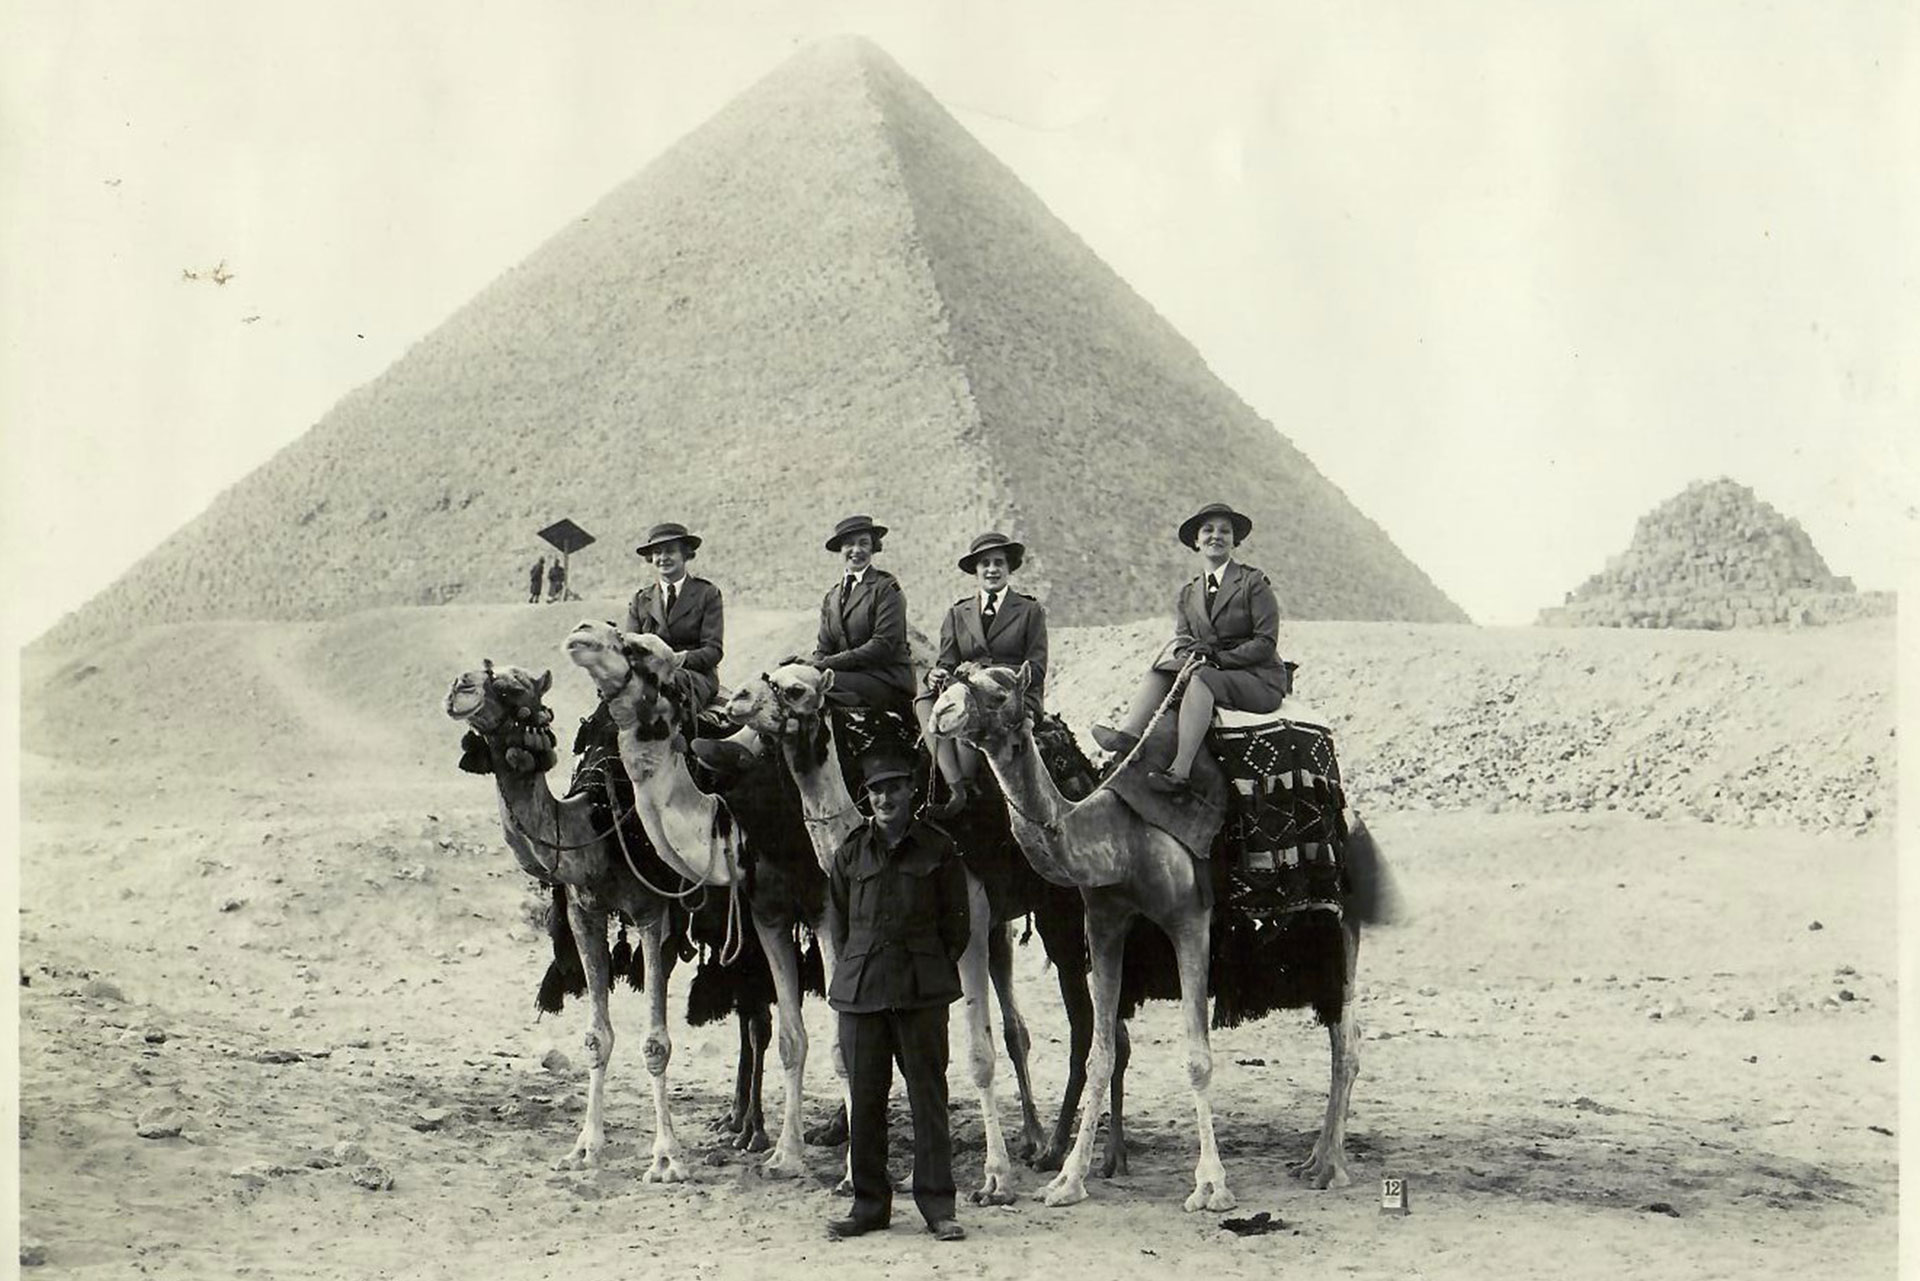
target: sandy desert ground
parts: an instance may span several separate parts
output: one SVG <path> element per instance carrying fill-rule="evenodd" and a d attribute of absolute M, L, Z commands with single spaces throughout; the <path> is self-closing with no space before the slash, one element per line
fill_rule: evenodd
<path fill-rule="evenodd" d="M 35 1275 L 199 1277 L 743 1277 L 828 1268 L 847 1278 L 1191 1275 L 1404 1277 L 1885 1276 L 1895 1272 L 1898 1102 L 1892 625 L 1779 635 L 1678 635 L 1336 624 L 1290 625 L 1290 644 L 1400 882 L 1406 917 L 1367 936 L 1361 955 L 1362 1072 L 1352 1100 L 1352 1188 L 1311 1192 L 1285 1176 L 1317 1127 L 1327 1083 L 1326 1037 L 1300 1014 L 1216 1034 L 1214 1102 L 1239 1216 L 1267 1210 L 1284 1230 L 1242 1238 L 1181 1207 L 1196 1153 L 1174 1008 L 1151 1005 L 1137 1021 L 1128 1103 L 1133 1169 L 1076 1207 L 962 1208 L 969 1241 L 939 1246 L 899 1215 L 893 1232 L 842 1244 L 822 1239 L 837 1151 L 809 1149 L 810 1181 L 768 1183 L 706 1131 L 732 1084 L 733 1029 L 674 1027 L 673 1102 L 696 1161 L 694 1183 L 662 1188 L 637 1181 L 652 1128 L 639 1053 L 643 998 L 617 996 L 608 1160 L 585 1173 L 552 1170 L 580 1123 L 582 1077 L 541 1065 L 552 1047 L 580 1061 L 581 1011 L 537 1020 L 531 999 L 547 946 L 499 833 L 489 781 L 456 772 L 459 733 L 439 707 L 450 678 L 482 657 L 555 669 L 557 723 L 570 728 L 591 694 L 557 646 L 580 613 L 563 607 L 382 610 L 327 624 L 228 623 L 163 628 L 25 662 L 20 1024 L 22 1259 Z M 1060 636 L 1055 704 L 1080 731 L 1122 697 L 1156 623 Z M 1064 1080 L 1064 1021 L 1036 942 L 1018 954 L 1043 1109 Z M 797 645 L 805 619 L 743 613 L 730 621 L 731 674 Z M 810 1005 L 809 1116 L 836 1099 L 825 1057 L 826 1007 Z M 980 1165 L 980 1117 L 960 1089 L 953 1108 L 962 1188 Z M 1413 1213 L 1378 1213 L 1379 1178 L 1408 1179 Z M 1003 1057 L 1003 1120 L 1016 1116 Z"/>

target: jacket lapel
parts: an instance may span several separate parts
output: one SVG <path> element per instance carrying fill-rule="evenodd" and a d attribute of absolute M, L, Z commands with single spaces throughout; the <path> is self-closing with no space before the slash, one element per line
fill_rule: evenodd
<path fill-rule="evenodd" d="M 1245 573 L 1237 561 L 1228 564 L 1221 574 L 1221 584 L 1209 612 L 1210 621 L 1218 619 L 1232 597 L 1244 587 Z M 1204 601 L 1204 574 L 1201 586 L 1202 597 Z"/>
<path fill-rule="evenodd" d="M 1010 588 L 1003 588 L 1002 597 L 989 632 L 989 638 L 1001 635 L 1011 626 L 1025 607 L 1025 601 L 1014 594 Z M 978 606 L 976 597 L 976 611 Z"/>
<path fill-rule="evenodd" d="M 1196 640 L 1211 644 L 1217 639 L 1217 632 L 1206 604 L 1205 577 L 1203 573 L 1186 586 L 1185 607 L 1190 631 Z M 1223 586 L 1221 595 L 1226 594 Z"/>
<path fill-rule="evenodd" d="M 977 594 L 960 605 L 960 615 L 962 624 L 975 649 L 983 655 L 988 652 L 987 639 L 983 624 L 979 598 Z"/>

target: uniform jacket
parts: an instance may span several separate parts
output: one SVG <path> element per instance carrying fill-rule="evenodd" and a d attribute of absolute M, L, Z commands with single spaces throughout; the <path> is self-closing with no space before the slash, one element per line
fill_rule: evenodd
<path fill-rule="evenodd" d="M 914 690 L 907 631 L 904 592 L 893 575 L 870 565 L 843 608 L 839 581 L 829 589 L 822 601 L 814 666 L 841 671 L 865 672 L 910 698 Z"/>
<path fill-rule="evenodd" d="M 1223 670 L 1246 672 L 1279 693 L 1287 692 L 1287 672 L 1277 652 L 1279 603 L 1264 572 L 1236 561 L 1225 567 L 1211 611 L 1206 604 L 1204 573 L 1181 587 L 1176 604 L 1175 636 L 1164 664 L 1178 670 L 1192 644 L 1201 643 L 1214 647 L 1216 664 Z"/>
<path fill-rule="evenodd" d="M 954 602 L 943 618 L 937 664 L 951 673 L 962 662 L 989 663 L 1017 668 L 1024 662 L 1031 667 L 1033 678 L 1026 696 L 1036 718 L 1042 713 L 1048 650 L 1048 633 L 1045 609 L 1038 601 L 1006 587 L 1003 591 L 990 629 L 983 623 L 980 591 Z"/>
<path fill-rule="evenodd" d="M 633 633 L 655 635 L 665 639 L 674 650 L 682 654 L 684 668 L 713 677 L 723 655 L 723 609 L 721 591 L 709 581 L 689 574 L 682 579 L 670 617 L 664 611 L 665 587 L 657 581 L 636 593 L 628 608 L 626 630 Z"/>
<path fill-rule="evenodd" d="M 839 848 L 828 875 L 829 910 L 837 958 L 828 994 L 831 1007 L 840 1012 L 861 1013 L 947 1005 L 962 995 L 956 962 L 968 944 L 970 929 L 967 883 L 953 843 L 932 826 L 915 820 L 897 848 L 884 850 L 877 825 L 871 822 L 854 831 Z"/>

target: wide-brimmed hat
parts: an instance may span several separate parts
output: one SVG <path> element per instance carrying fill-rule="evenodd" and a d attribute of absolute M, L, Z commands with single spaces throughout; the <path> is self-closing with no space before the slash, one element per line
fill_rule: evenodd
<path fill-rule="evenodd" d="M 887 527 L 875 524 L 869 515 L 854 515 L 845 518 L 836 525 L 832 534 L 826 541 L 825 548 L 831 552 L 838 552 L 845 541 L 853 536 L 863 532 L 870 533 L 876 540 L 883 538 L 888 531 Z"/>
<path fill-rule="evenodd" d="M 911 777 L 913 772 L 911 759 L 905 755 L 892 749 L 881 749 L 869 753 L 861 759 L 862 781 L 863 788 L 878 782 L 900 777 Z"/>
<path fill-rule="evenodd" d="M 959 559 L 958 566 L 963 573 L 972 574 L 980 557 L 988 551 L 1004 551 L 1007 556 L 1009 571 L 1018 570 L 1023 562 L 1025 545 L 998 532 L 988 532 L 980 535 L 973 540 L 968 553 Z"/>
<path fill-rule="evenodd" d="M 662 544 L 671 541 L 681 542 L 689 552 L 701 546 L 702 538 L 690 533 L 685 526 L 677 522 L 663 522 L 653 526 L 644 541 L 634 549 L 637 555 L 645 555 Z"/>
<path fill-rule="evenodd" d="M 1228 517 L 1232 522 L 1236 544 L 1245 541 L 1252 529 L 1252 519 L 1223 503 L 1216 502 L 1207 505 L 1181 523 L 1178 529 L 1179 540 L 1191 549 L 1197 549 L 1197 535 L 1200 526 L 1210 518 L 1220 516 Z"/>

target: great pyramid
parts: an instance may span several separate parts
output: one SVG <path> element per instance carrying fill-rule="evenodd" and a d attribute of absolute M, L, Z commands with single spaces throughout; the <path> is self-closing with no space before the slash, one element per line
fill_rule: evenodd
<path fill-rule="evenodd" d="M 586 595 L 625 593 L 646 575 L 630 549 L 652 521 L 682 519 L 707 537 L 697 565 L 736 601 L 778 609 L 813 605 L 837 569 L 820 543 L 839 515 L 869 511 L 892 529 L 882 563 L 901 577 L 918 624 L 967 589 L 952 563 L 976 532 L 1000 527 L 1031 546 L 1023 581 L 1064 625 L 1165 613 L 1191 562 L 1170 533 L 1181 516 L 1218 497 L 1255 518 L 1247 559 L 1273 574 L 1286 613 L 1305 618 L 1464 620 L 1464 614 L 1284 438 L 1216 378 L 1193 349 L 890 58 L 864 39 L 841 38 L 802 50 L 515 266 L 51 633 L 202 618 L 319 618 L 377 605 L 522 600 L 537 528 L 568 515 L 602 539 L 574 562 L 574 585 Z"/>
<path fill-rule="evenodd" d="M 1750 488 L 1725 477 L 1697 482 L 1639 519 L 1628 549 L 1569 595 L 1564 605 L 1542 611 L 1543 625 L 1721 629 L 1819 624 L 1893 613 L 1894 599 L 1890 593 L 1858 593 L 1850 579 L 1833 575 L 1802 526 L 1755 496 Z"/>

